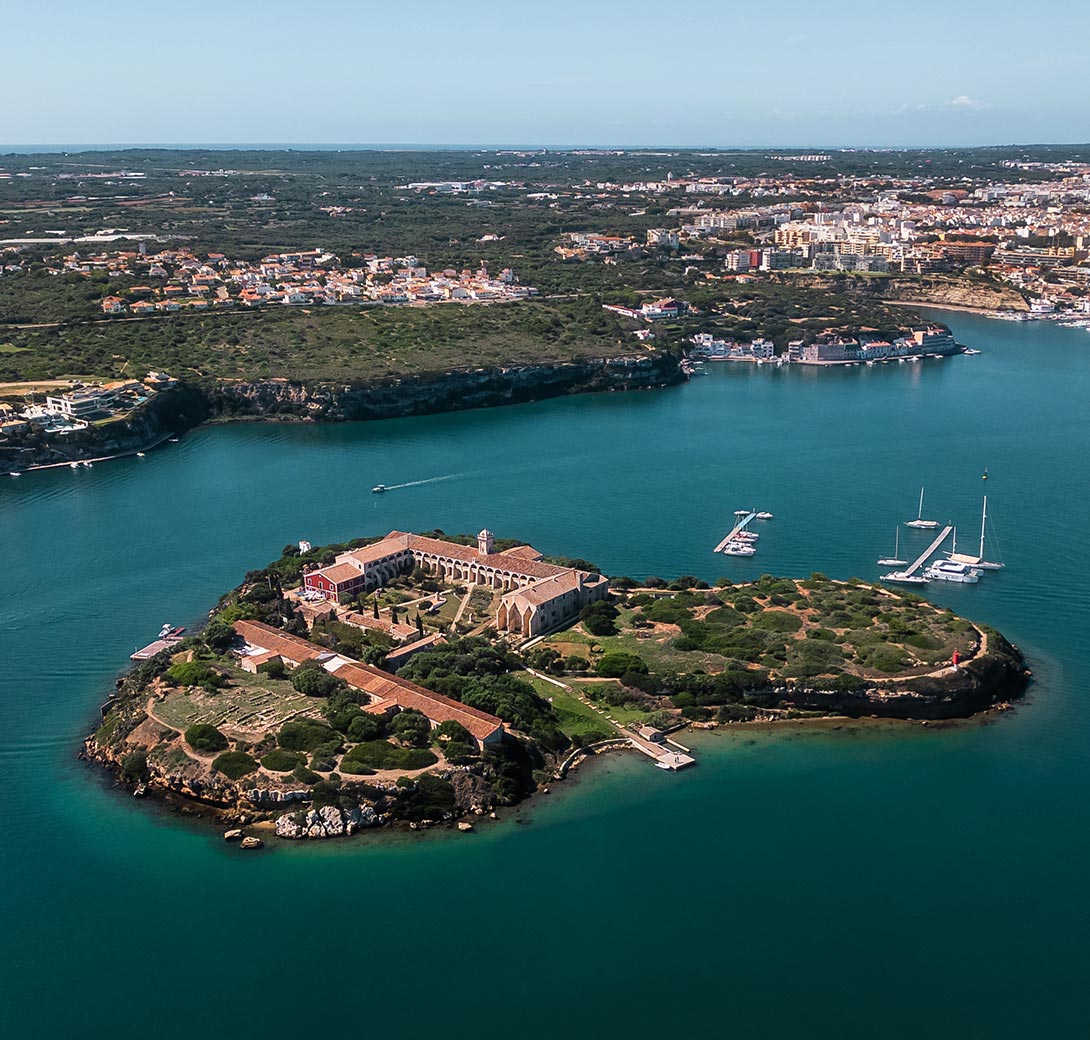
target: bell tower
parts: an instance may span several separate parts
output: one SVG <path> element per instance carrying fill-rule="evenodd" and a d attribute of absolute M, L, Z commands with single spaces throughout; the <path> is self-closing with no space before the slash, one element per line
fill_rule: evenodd
<path fill-rule="evenodd" d="M 494 550 L 494 534 L 485 528 L 478 533 L 478 552 L 482 555 L 491 555 Z"/>

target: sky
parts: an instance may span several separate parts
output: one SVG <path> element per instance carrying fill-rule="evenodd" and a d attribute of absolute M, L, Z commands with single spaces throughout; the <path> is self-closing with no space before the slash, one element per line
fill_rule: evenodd
<path fill-rule="evenodd" d="M 544 0 L 477 3 L 430 0 L 326 0 L 311 4 L 278 0 L 190 0 L 182 5 L 116 0 L 104 5 L 72 0 L 0 0 L 0 69 L 0 146 L 201 143 L 676 146 L 923 146 L 1090 141 L 1090 4 L 1083 0 L 1036 0 L 1031 4 L 992 0 L 916 0 L 910 3 L 802 0 Z"/>

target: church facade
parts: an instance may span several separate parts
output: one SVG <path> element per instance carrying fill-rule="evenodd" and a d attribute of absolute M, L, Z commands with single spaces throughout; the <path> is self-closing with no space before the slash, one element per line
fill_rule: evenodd
<path fill-rule="evenodd" d="M 608 597 L 609 580 L 600 574 L 548 563 L 536 549 L 523 545 L 496 553 L 492 532 L 481 530 L 475 547 L 393 530 L 379 542 L 340 554 L 332 565 L 304 574 L 304 587 L 332 602 L 342 603 L 381 587 L 398 576 L 419 566 L 446 581 L 480 585 L 503 592 L 495 619 L 497 629 L 528 640 L 573 619 L 586 604 Z"/>

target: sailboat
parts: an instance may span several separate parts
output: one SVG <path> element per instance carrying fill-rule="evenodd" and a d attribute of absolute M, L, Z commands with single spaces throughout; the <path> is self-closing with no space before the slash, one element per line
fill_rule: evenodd
<path fill-rule="evenodd" d="M 882 558 L 877 561 L 878 565 L 883 566 L 900 567 L 907 566 L 908 561 L 899 558 L 899 525 L 895 535 L 895 550 L 892 557 Z"/>
<path fill-rule="evenodd" d="M 984 496 L 983 501 L 982 518 L 980 536 L 979 551 L 977 556 L 973 556 L 956 552 L 956 533 L 953 548 L 947 555 L 951 561 L 964 564 L 970 567 L 983 570 L 1001 570 L 1006 565 L 1001 562 L 991 562 L 984 560 L 984 546 L 987 518 L 987 496 Z"/>
<path fill-rule="evenodd" d="M 926 520 L 922 518 L 922 509 L 924 497 L 924 487 L 921 487 L 918 514 L 917 519 L 906 522 L 906 526 L 919 529 L 935 529 L 940 526 L 937 520 Z"/>

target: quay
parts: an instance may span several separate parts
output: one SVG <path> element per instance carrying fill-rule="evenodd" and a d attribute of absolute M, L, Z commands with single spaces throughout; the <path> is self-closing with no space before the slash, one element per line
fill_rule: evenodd
<path fill-rule="evenodd" d="M 654 760 L 656 765 L 660 768 L 670 770 L 679 770 L 695 763 L 695 759 L 691 755 L 672 749 L 636 734 L 627 734 L 630 745 Z"/>
<path fill-rule="evenodd" d="M 756 518 L 757 511 L 753 510 L 741 519 L 724 539 L 715 547 L 714 552 L 722 552 L 732 541 L 736 539 L 738 534 L 742 531 Z"/>

